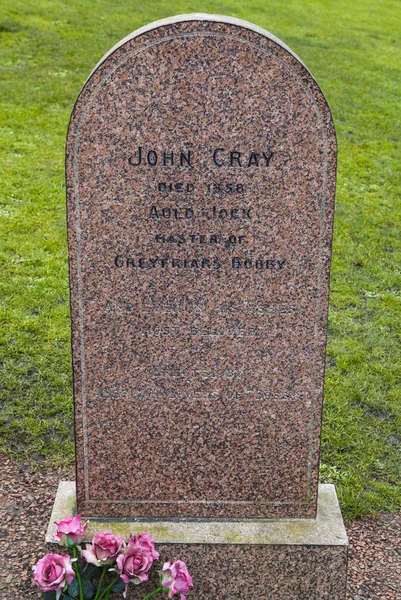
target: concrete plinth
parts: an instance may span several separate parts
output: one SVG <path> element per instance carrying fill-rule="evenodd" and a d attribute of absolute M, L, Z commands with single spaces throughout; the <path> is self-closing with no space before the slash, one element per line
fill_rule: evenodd
<path fill-rule="evenodd" d="M 186 561 L 194 580 L 195 587 L 188 599 L 199 600 L 232 600 L 239 597 L 243 600 L 345 600 L 348 542 L 334 486 L 325 484 L 319 486 L 317 519 L 239 520 L 178 520 L 134 519 L 130 520 L 100 519 L 90 519 L 87 538 L 89 542 L 97 531 L 110 531 L 128 538 L 132 532 L 147 531 L 154 537 L 162 561 L 176 557 Z M 52 542 L 55 529 L 54 522 L 75 513 L 75 482 L 61 482 L 58 491 L 46 537 L 46 542 Z M 152 587 L 156 580 L 140 586 L 130 586 L 130 599 L 143 598 Z"/>

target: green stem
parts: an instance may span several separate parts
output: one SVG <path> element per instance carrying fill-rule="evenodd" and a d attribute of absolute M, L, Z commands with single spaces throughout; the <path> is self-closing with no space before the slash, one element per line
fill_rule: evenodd
<path fill-rule="evenodd" d="M 155 590 L 147 595 L 143 600 L 147 600 L 153 596 L 157 593 L 158 593 L 164 590 L 163 589 L 161 585 L 160 587 Z"/>
<path fill-rule="evenodd" d="M 80 600 L 84 600 L 83 593 L 81 576 L 79 572 L 79 568 L 76 560 L 72 563 L 73 564 L 73 568 L 76 574 L 77 579 L 79 587 L 79 596 Z M 73 557 L 77 559 L 77 551 L 76 546 L 73 546 L 72 549 Z"/>
<path fill-rule="evenodd" d="M 101 600 L 104 598 L 106 598 L 107 600 L 108 594 L 117 581 L 118 581 L 119 577 L 115 578 L 117 579 L 112 580 L 99 597 L 99 600 Z"/>
<path fill-rule="evenodd" d="M 94 600 L 98 600 L 101 588 L 102 583 L 108 568 L 107 564 L 106 566 L 104 566 L 102 571 L 98 585 L 98 586 Z"/>

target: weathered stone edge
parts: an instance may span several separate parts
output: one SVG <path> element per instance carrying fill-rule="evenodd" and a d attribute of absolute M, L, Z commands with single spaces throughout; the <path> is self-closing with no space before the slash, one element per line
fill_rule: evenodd
<path fill-rule="evenodd" d="M 319 484 L 317 519 L 260 519 L 224 520 L 142 519 L 123 520 L 91 518 L 87 530 L 87 541 L 90 541 L 97 531 L 110 531 L 128 538 L 132 532 L 149 531 L 157 543 L 206 544 L 237 544 L 327 546 L 348 546 L 348 541 L 334 485 L 330 484 Z M 52 543 L 55 530 L 54 522 L 76 513 L 76 493 L 75 482 L 65 481 L 60 482 L 46 535 L 46 543 Z"/>
<path fill-rule="evenodd" d="M 193 13 L 191 14 L 183 14 L 170 17 L 155 21 L 140 28 L 134 31 L 121 40 L 108 51 L 100 60 L 93 69 L 88 78 L 89 79 L 99 66 L 114 52 L 120 47 L 136 37 L 160 27 L 182 22 L 197 21 L 201 21 L 218 22 L 230 24 L 242 27 L 256 32 L 271 40 L 283 48 L 305 67 L 311 75 L 313 77 L 309 70 L 300 58 L 283 42 L 273 34 L 263 28 L 242 19 L 229 16 L 203 13 Z"/>

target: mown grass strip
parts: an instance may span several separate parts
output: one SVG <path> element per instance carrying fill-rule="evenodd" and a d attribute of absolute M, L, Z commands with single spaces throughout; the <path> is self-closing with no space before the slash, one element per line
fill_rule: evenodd
<path fill-rule="evenodd" d="M 69 116 L 80 87 L 99 58 L 115 43 L 140 25 L 169 15 L 199 11 L 232 15 L 257 23 L 283 39 L 306 63 L 325 91 L 334 116 L 339 145 L 339 171 L 332 272 L 330 314 L 322 452 L 322 480 L 336 483 L 345 515 L 349 517 L 401 508 L 400 466 L 401 462 L 401 276 L 400 272 L 401 172 L 399 166 L 401 131 L 399 108 L 401 85 L 401 4 L 395 0 L 337 0 L 296 0 L 203 2 L 155 0 L 138 5 L 126 0 L 110 2 L 103 0 L 1 0 L 0 23 L 0 262 L 1 445 L 0 449 L 17 457 L 62 464 L 73 460 L 71 374 L 64 179 L 64 139 Z"/>

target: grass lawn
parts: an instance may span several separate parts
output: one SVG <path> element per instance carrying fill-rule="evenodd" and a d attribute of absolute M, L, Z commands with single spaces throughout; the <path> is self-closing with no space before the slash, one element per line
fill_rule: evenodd
<path fill-rule="evenodd" d="M 336 484 L 344 513 L 349 518 L 375 512 L 401 509 L 401 234 L 401 116 L 401 5 L 399 0 L 262 0 L 213 2 L 186 0 L 155 0 L 138 2 L 119 0 L 0 0 L 0 261 L 0 355 L 0 450 L 17 457 L 60 464 L 73 461 L 72 379 L 71 372 L 64 177 L 64 142 L 70 111 L 84 81 L 97 61 L 110 47 L 133 30 L 149 22 L 173 14 L 199 12 L 219 13 L 243 18 L 264 27 L 285 41 L 306 63 L 322 87 L 332 109 L 339 142 L 339 170 L 332 272 L 321 479 Z"/>

